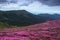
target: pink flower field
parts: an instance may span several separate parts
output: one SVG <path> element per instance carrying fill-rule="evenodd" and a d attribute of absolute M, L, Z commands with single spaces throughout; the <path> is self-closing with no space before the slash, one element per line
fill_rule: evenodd
<path fill-rule="evenodd" d="M 16 28 L 8 28 L 10 29 L 6 28 L 4 30 L 0 30 L 0 40 L 60 40 L 60 21 L 59 20 L 55 20 L 53 21 L 48 21 L 44 23 L 32 25 L 24 27 L 18 28 L 20 27 Z"/>

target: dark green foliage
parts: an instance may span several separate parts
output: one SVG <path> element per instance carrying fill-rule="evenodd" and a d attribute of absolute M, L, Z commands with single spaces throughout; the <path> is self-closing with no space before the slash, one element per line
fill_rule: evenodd
<path fill-rule="evenodd" d="M 38 23 L 45 21 L 44 18 L 42 21 L 42 17 L 40 17 L 36 15 L 30 13 L 24 10 L 14 10 L 12 11 L 0 11 L 0 22 L 8 24 L 10 26 L 11 25 L 16 26 L 14 25 L 21 26 L 25 26 Z"/>

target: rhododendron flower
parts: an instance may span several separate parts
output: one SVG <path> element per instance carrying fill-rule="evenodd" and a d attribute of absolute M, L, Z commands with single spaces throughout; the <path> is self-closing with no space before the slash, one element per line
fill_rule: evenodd
<path fill-rule="evenodd" d="M 57 32 L 49 32 L 49 34 L 57 34 Z"/>
<path fill-rule="evenodd" d="M 60 36 L 58 36 L 56 37 L 60 39 Z"/>
<path fill-rule="evenodd" d="M 50 38 L 50 40 L 56 40 L 54 38 Z"/>
<path fill-rule="evenodd" d="M 16 34 L 25 35 L 29 35 L 29 32 L 27 31 L 18 31 L 20 32 L 15 32 Z"/>
<path fill-rule="evenodd" d="M 30 38 L 28 37 L 20 37 L 20 40 L 30 40 Z"/>
<path fill-rule="evenodd" d="M 46 34 L 42 34 L 43 37 L 51 37 L 51 36 Z"/>
<path fill-rule="evenodd" d="M 46 28 L 41 28 L 41 30 L 48 31 L 50 29 Z"/>

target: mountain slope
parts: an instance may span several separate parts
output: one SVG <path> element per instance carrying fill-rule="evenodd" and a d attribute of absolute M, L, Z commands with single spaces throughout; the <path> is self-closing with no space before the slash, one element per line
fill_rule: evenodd
<path fill-rule="evenodd" d="M 60 20 L 60 14 L 43 14 L 35 15 L 27 11 L 23 10 L 12 10 L 10 11 L 0 11 L 0 23 L 1 21 L 4 25 L 4 23 L 10 26 L 26 26 L 36 24 L 40 23 L 51 20 Z"/>
<path fill-rule="evenodd" d="M 39 14 L 37 15 L 42 17 L 46 20 L 60 20 L 60 14 Z"/>
<path fill-rule="evenodd" d="M 7 28 L 3 30 L 0 30 L 0 38 L 3 39 L 3 38 L 7 40 L 8 39 L 12 40 L 12 39 L 16 40 L 14 39 L 23 40 L 60 40 L 60 20 L 56 20 L 52 21 L 48 21 L 44 23 L 32 25 L 24 27 L 11 28 L 7 29 Z M 48 25 L 50 24 L 54 24 L 55 25 L 56 23 L 56 26 Z M 47 23 L 48 27 L 46 25 Z M 58 24 L 58 25 L 57 26 L 57 24 Z M 42 26 L 43 25 L 45 26 Z M 58 28 L 58 26 L 59 26 L 59 27 Z"/>
<path fill-rule="evenodd" d="M 16 25 L 21 26 L 25 26 L 38 23 L 44 22 L 45 20 L 40 19 L 43 17 L 40 17 L 31 13 L 28 12 L 24 10 L 13 10 L 11 11 L 0 11 L 0 22 L 1 22 L 11 25 Z"/>

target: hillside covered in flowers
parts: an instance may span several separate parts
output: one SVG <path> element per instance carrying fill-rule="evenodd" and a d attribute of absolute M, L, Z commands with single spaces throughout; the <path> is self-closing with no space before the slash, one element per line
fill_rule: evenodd
<path fill-rule="evenodd" d="M 52 21 L 48 21 L 44 23 L 32 25 L 24 27 L 20 27 L 10 28 L 6 28 L 2 30 L 0 30 L 0 40 L 60 40 L 60 20 L 54 20 Z"/>

